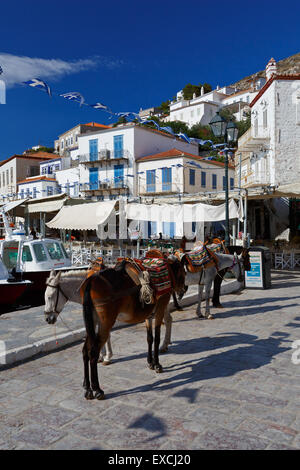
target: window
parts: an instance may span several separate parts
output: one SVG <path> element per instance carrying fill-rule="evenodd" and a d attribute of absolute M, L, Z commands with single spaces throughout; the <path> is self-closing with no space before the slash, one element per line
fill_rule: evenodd
<path fill-rule="evenodd" d="M 157 222 L 153 221 L 148 221 L 148 238 L 152 237 L 150 236 L 152 235 L 156 235 L 157 233 Z"/>
<path fill-rule="evenodd" d="M 155 186 L 156 170 L 147 170 L 146 173 L 146 191 L 149 192 L 155 192 Z"/>
<path fill-rule="evenodd" d="M 37 189 L 35 186 L 33 189 L 33 198 L 36 198 L 37 196 Z"/>
<path fill-rule="evenodd" d="M 21 189 L 20 194 L 21 199 L 24 199 L 24 189 Z"/>
<path fill-rule="evenodd" d="M 2 175 L 3 186 L 5 186 L 5 172 L 3 172 Z"/>
<path fill-rule="evenodd" d="M 266 128 L 267 128 L 268 124 L 267 115 L 267 110 L 264 110 L 263 113 L 263 127 Z"/>
<path fill-rule="evenodd" d="M 9 170 L 6 170 L 6 184 L 9 185 Z"/>
<path fill-rule="evenodd" d="M 227 177 L 223 176 L 223 190 L 226 190 L 226 178 Z"/>
<path fill-rule="evenodd" d="M 123 143 L 123 135 L 117 135 L 115 136 L 114 137 L 114 158 L 121 158 L 124 156 Z"/>
<path fill-rule="evenodd" d="M 89 151 L 90 161 L 94 161 L 98 160 L 98 139 L 91 139 L 93 140 L 89 140 Z"/>
<path fill-rule="evenodd" d="M 234 188 L 234 178 L 230 178 L 230 190 L 233 190 Z"/>
<path fill-rule="evenodd" d="M 206 187 L 206 173 L 202 171 L 201 172 L 201 185 L 202 187 Z"/>
<path fill-rule="evenodd" d="M 217 189 L 217 176 L 216 174 L 212 174 L 212 189 Z"/>
<path fill-rule="evenodd" d="M 53 260 L 60 260 L 64 258 L 63 252 L 59 243 L 55 242 L 50 242 L 45 244 L 50 257 Z"/>
<path fill-rule="evenodd" d="M 53 187 L 49 186 L 47 186 L 47 196 L 53 195 Z"/>
<path fill-rule="evenodd" d="M 29 245 L 25 245 L 23 246 L 22 255 L 22 262 L 29 262 L 33 261 L 33 260 Z"/>
<path fill-rule="evenodd" d="M 163 168 L 162 171 L 162 191 L 169 191 L 171 190 L 172 180 L 172 169 L 170 168 Z"/>
<path fill-rule="evenodd" d="M 10 178 L 12 184 L 13 182 L 13 169 L 11 166 L 10 171 Z"/>
<path fill-rule="evenodd" d="M 61 140 L 61 148 L 63 151 L 64 147 L 64 140 Z"/>
<path fill-rule="evenodd" d="M 163 222 L 162 226 L 163 234 L 169 237 L 170 238 L 174 238 L 175 234 L 175 222 Z"/>
<path fill-rule="evenodd" d="M 38 262 L 47 261 L 47 256 L 44 247 L 42 243 L 36 243 L 33 245 L 33 249 L 36 259 Z"/>
<path fill-rule="evenodd" d="M 2 259 L 7 269 L 11 269 L 15 267 L 17 263 L 19 244 L 19 242 L 15 241 L 9 241 L 11 242 L 4 243 L 3 250 Z"/>
<path fill-rule="evenodd" d="M 42 175 L 48 174 L 47 173 L 47 166 L 43 166 L 42 169 Z"/>
<path fill-rule="evenodd" d="M 258 134 L 258 121 L 256 118 L 254 121 L 254 136 L 257 136 Z"/>
<path fill-rule="evenodd" d="M 194 186 L 195 184 L 195 171 L 194 169 L 190 169 L 189 172 L 189 184 Z"/>
<path fill-rule="evenodd" d="M 300 96 L 299 94 L 296 98 L 296 124 L 299 125 L 300 125 Z"/>

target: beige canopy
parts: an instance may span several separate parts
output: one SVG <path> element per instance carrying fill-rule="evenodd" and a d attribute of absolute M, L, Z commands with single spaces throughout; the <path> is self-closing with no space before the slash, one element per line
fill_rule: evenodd
<path fill-rule="evenodd" d="M 96 230 L 98 226 L 105 223 L 111 214 L 117 201 L 105 201 L 103 202 L 86 203 L 70 206 L 63 206 L 55 217 L 51 221 L 46 224 L 49 228 L 79 230 Z"/>

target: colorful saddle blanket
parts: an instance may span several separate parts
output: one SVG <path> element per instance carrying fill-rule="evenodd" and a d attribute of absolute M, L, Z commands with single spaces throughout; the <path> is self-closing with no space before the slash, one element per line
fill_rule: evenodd
<path fill-rule="evenodd" d="M 172 285 L 169 270 L 168 265 L 166 260 L 162 258 L 145 258 L 138 261 L 141 268 L 148 271 L 150 278 L 150 283 L 155 293 L 155 297 L 158 298 L 167 293 L 170 293 L 172 289 Z"/>
<path fill-rule="evenodd" d="M 197 272 L 201 270 L 210 263 L 217 264 L 217 259 L 215 253 L 221 252 L 222 248 L 221 243 L 220 245 L 214 244 L 208 245 L 210 246 L 202 245 L 196 247 L 191 251 L 186 254 L 186 258 L 188 263 L 187 267 L 190 272 Z"/>
<path fill-rule="evenodd" d="M 150 258 L 146 257 L 141 259 L 134 258 L 134 259 L 127 258 L 128 261 L 130 261 L 137 265 L 142 271 L 148 271 L 150 279 L 150 284 L 154 292 L 156 300 L 163 295 L 171 292 L 172 288 L 172 284 L 168 266 L 166 258 Z M 117 258 L 119 263 L 126 258 Z"/>

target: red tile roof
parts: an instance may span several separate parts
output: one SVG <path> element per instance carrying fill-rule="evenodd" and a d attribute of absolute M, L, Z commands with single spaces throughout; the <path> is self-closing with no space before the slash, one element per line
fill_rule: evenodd
<path fill-rule="evenodd" d="M 18 181 L 17 184 L 25 183 L 29 183 L 39 181 L 47 181 L 56 182 L 56 179 L 54 178 L 49 178 L 45 176 L 36 176 L 38 177 L 28 178 L 24 180 Z"/>
<path fill-rule="evenodd" d="M 141 157 L 137 160 L 138 164 L 140 162 L 156 160 L 183 157 L 190 158 L 194 159 L 198 161 L 203 161 L 207 163 L 219 166 L 224 167 L 224 163 L 222 162 L 217 161 L 213 160 L 205 160 L 205 157 L 203 157 L 173 148 L 167 151 L 152 155 Z M 235 168 L 230 163 L 229 162 L 229 168 Z"/>
<path fill-rule="evenodd" d="M 273 82 L 275 80 L 300 80 L 300 74 L 296 74 L 292 75 L 272 75 L 272 76 L 265 84 L 261 89 L 254 99 L 252 101 L 250 104 L 250 107 L 252 107 L 264 93 L 269 87 Z"/>
<path fill-rule="evenodd" d="M 32 153 L 24 154 L 20 155 L 16 154 L 12 156 L 7 159 L 0 162 L 0 166 L 10 161 L 15 158 L 29 160 L 29 159 L 42 161 L 44 160 L 48 160 L 58 158 L 58 155 L 52 153 L 42 152 L 38 152 L 30 154 Z"/>
<path fill-rule="evenodd" d="M 87 123 L 84 125 L 89 126 L 95 127 L 106 128 L 111 128 L 111 126 L 101 124 L 94 122 L 89 122 L 91 123 Z"/>

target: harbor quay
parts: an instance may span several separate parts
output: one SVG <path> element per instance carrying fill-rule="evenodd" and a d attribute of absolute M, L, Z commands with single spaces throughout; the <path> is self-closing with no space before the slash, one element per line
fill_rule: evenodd
<path fill-rule="evenodd" d="M 196 317 L 196 303 L 191 298 L 182 311 L 173 311 L 172 343 L 167 352 L 159 357 L 164 373 L 158 374 L 147 367 L 147 352 L 146 331 L 144 323 L 127 326 L 116 325 L 111 334 L 113 353 L 112 364 L 105 366 L 98 364 L 101 388 L 105 391 L 105 400 L 85 400 L 83 388 L 82 336 L 64 339 L 67 335 L 83 329 L 81 306 L 71 303 L 67 305 L 56 327 L 46 324 L 42 306 L 1 315 L 1 344 L 17 349 L 55 337 L 55 347 L 44 350 L 22 360 L 0 365 L 0 449 L 60 449 L 133 450 L 200 450 L 204 449 L 275 450 L 300 449 L 300 320 L 299 301 L 300 271 L 272 271 L 272 284 L 270 289 L 248 289 L 221 296 L 223 309 L 212 308 L 214 320 L 201 320 Z M 15 317 L 16 321 L 13 343 L 11 323 Z M 4 332 L 6 323 L 11 326 Z"/>

